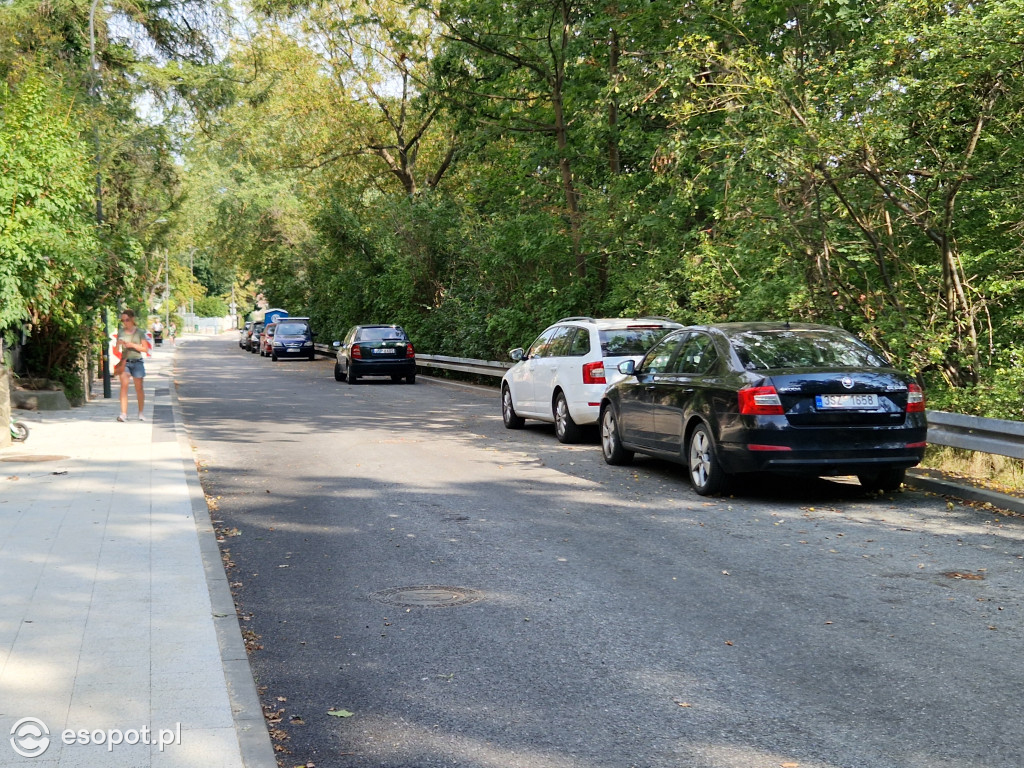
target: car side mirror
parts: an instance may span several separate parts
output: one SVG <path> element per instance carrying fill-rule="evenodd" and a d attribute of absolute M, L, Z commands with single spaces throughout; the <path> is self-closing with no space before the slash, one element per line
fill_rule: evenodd
<path fill-rule="evenodd" d="M 332 347 L 336 349 L 340 348 L 343 344 L 339 341 L 335 341 L 332 343 Z"/>
<path fill-rule="evenodd" d="M 631 375 L 635 375 L 636 369 L 636 364 L 634 360 L 629 359 L 622 362 L 618 365 L 618 371 L 623 374 L 628 376 Z"/>
<path fill-rule="evenodd" d="M 509 355 L 512 361 L 518 362 L 524 359 L 525 355 L 525 350 L 522 348 L 516 348 L 509 351 Z"/>

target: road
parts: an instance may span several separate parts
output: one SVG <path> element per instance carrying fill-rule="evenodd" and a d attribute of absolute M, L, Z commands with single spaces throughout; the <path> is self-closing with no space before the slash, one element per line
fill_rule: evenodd
<path fill-rule="evenodd" d="M 738 487 L 733 496 L 707 499 L 692 493 L 679 467 L 640 457 L 631 468 L 605 466 L 597 442 L 569 447 L 558 444 L 549 426 L 504 430 L 496 392 L 420 379 L 415 386 L 374 379 L 354 386 L 334 382 L 330 360 L 273 362 L 241 351 L 232 337 L 189 340 L 178 353 L 175 382 L 222 544 L 257 679 L 283 766 L 402 768 L 1001 768 L 1024 766 L 1024 726 L 1018 714 L 1024 679 L 1021 615 L 1024 592 L 1024 522 L 912 491 L 881 497 L 865 495 L 854 481 L 757 480 Z"/>

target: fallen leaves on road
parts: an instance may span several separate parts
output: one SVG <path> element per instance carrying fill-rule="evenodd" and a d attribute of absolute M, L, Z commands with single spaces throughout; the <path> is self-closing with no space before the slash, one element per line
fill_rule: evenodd
<path fill-rule="evenodd" d="M 356 714 L 347 710 L 342 709 L 338 710 L 328 710 L 327 715 L 342 718 L 346 718 L 351 717 Z"/>
<path fill-rule="evenodd" d="M 951 571 L 941 574 L 948 578 L 958 580 L 984 580 L 985 576 L 981 573 L 977 573 L 966 571 Z"/>

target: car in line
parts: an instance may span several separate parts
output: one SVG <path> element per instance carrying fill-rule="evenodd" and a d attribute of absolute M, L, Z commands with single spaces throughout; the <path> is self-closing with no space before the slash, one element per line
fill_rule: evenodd
<path fill-rule="evenodd" d="M 395 382 L 400 382 L 403 378 L 410 384 L 416 384 L 416 362 L 414 346 L 402 326 L 385 324 L 371 325 L 354 325 L 346 334 L 343 340 L 332 342 L 337 354 L 333 374 L 336 381 L 345 381 L 355 385 L 362 376 L 388 376 Z"/>
<path fill-rule="evenodd" d="M 665 336 L 638 364 L 627 360 L 618 367 L 624 378 L 607 389 L 600 403 L 600 437 L 604 461 L 613 465 L 629 463 L 636 452 L 664 458 L 687 466 L 690 481 L 698 494 L 708 495 L 723 491 L 732 476 L 745 473 L 774 472 L 808 476 L 856 475 L 867 491 L 893 491 L 903 483 L 906 469 L 919 464 L 925 452 L 927 428 L 924 391 L 914 377 L 893 367 L 885 357 L 843 329 L 822 325 L 787 323 L 730 323 L 688 327 Z"/>
<path fill-rule="evenodd" d="M 659 317 L 600 319 L 579 316 L 564 318 L 545 329 L 527 349 L 517 348 L 508 353 L 515 363 L 503 377 L 501 387 L 502 420 L 507 429 L 522 429 L 527 418 L 554 423 L 556 438 L 563 443 L 574 443 L 582 439 L 584 426 L 598 424 L 601 398 L 607 386 L 622 378 L 616 367 L 625 360 L 639 361 L 648 350 L 670 332 L 683 326 L 679 322 Z"/>
<path fill-rule="evenodd" d="M 291 357 L 315 360 L 315 353 L 314 340 L 316 335 L 311 328 L 309 317 L 289 317 L 278 321 L 270 349 L 270 355 L 273 361 Z"/>
<path fill-rule="evenodd" d="M 255 321 L 252 325 L 247 341 L 246 348 L 248 352 L 255 353 L 259 351 L 260 338 L 264 327 L 264 322 Z"/>
<path fill-rule="evenodd" d="M 273 340 L 277 324 L 272 322 L 266 324 L 261 335 L 259 345 L 259 353 L 261 357 L 266 357 L 271 355 Z"/>
<path fill-rule="evenodd" d="M 239 347 L 246 350 L 252 330 L 253 321 L 246 321 L 243 327 L 239 331 Z"/>

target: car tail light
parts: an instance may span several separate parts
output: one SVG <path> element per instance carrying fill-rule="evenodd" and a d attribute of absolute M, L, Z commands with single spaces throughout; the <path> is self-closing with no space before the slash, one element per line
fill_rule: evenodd
<path fill-rule="evenodd" d="M 412 343 L 406 343 L 406 357 L 411 358 L 415 357 L 415 353 L 414 348 Z"/>
<path fill-rule="evenodd" d="M 774 386 L 750 387 L 738 390 L 739 410 L 741 415 L 783 415 L 784 411 L 779 397 Z"/>
<path fill-rule="evenodd" d="M 908 386 L 907 413 L 917 413 L 924 412 L 926 408 L 925 401 L 925 397 L 922 389 L 917 383 L 910 383 Z"/>
<path fill-rule="evenodd" d="M 583 384 L 606 384 L 605 370 L 603 361 L 595 362 L 584 364 L 582 368 L 583 380 Z"/>
<path fill-rule="evenodd" d="M 358 344 L 353 344 L 351 348 L 351 357 L 354 359 L 362 359 L 362 350 Z"/>

